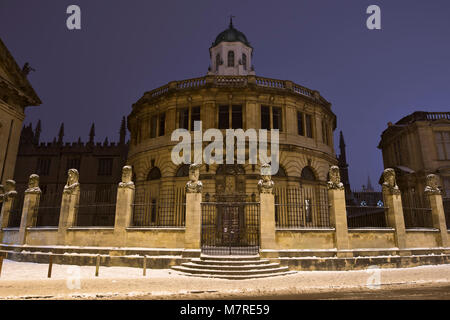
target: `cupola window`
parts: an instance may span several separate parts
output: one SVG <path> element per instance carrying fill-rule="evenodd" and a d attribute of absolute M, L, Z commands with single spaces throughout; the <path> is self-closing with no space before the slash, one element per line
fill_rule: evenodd
<path fill-rule="evenodd" d="M 247 57 L 245 53 L 242 54 L 242 59 L 243 69 L 246 70 L 247 70 Z"/>
<path fill-rule="evenodd" d="M 215 70 L 218 71 L 220 63 L 220 54 L 217 54 L 216 57 Z"/>
<path fill-rule="evenodd" d="M 228 54 L 228 67 L 234 67 L 234 51 L 229 51 Z"/>

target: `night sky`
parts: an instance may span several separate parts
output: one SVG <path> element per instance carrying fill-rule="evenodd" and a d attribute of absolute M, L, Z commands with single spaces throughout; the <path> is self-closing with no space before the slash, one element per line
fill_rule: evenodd
<path fill-rule="evenodd" d="M 450 0 L 417 1 L 407 0 L 385 1 L 346 0 L 245 1 L 185 0 L 70 1 L 55 0 L 0 0 L 0 36 L 21 67 L 27 60 L 36 71 L 29 75 L 30 81 L 43 102 L 42 106 L 27 108 L 25 123 L 43 121 L 42 141 L 52 141 L 61 123 L 65 123 L 65 141 L 87 140 L 91 123 L 96 122 L 96 140 L 102 142 L 107 135 L 110 141 L 117 141 L 121 118 L 131 112 L 131 107 L 145 92 L 175 80 L 205 76 L 209 63 L 209 48 L 216 36 L 228 26 L 229 15 L 233 13 L 235 27 L 245 33 L 254 48 L 253 64 L 257 75 L 292 81 L 318 91 L 332 104 L 332 109 L 337 116 L 335 143 L 337 150 L 339 130 L 343 130 L 346 141 L 352 189 L 360 189 L 370 175 L 375 186 L 383 168 L 381 152 L 377 147 L 382 132 L 390 121 L 394 122 L 414 111 L 449 111 L 450 89 Z M 66 7 L 71 4 L 80 5 L 82 14 L 82 31 L 69 31 L 66 26 Z M 373 4 L 380 5 L 382 30 L 366 29 L 367 7 Z"/>

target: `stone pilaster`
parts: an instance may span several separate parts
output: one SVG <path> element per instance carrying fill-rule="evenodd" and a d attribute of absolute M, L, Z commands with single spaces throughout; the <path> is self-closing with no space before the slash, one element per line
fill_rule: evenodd
<path fill-rule="evenodd" d="M 350 249 L 348 234 L 347 217 L 346 210 L 345 189 L 328 189 L 328 199 L 330 206 L 330 210 L 329 208 L 331 226 L 335 228 L 335 244 L 337 251 L 337 257 L 352 257 L 353 255 Z"/>
<path fill-rule="evenodd" d="M 388 227 L 391 227 L 395 229 L 395 234 L 394 232 L 396 246 L 399 248 L 399 255 L 410 255 L 410 252 L 405 250 L 406 246 L 406 233 L 402 203 L 401 197 L 401 193 L 396 183 L 395 175 L 395 171 L 390 168 L 384 170 L 383 175 L 383 180 L 382 191 L 384 204 L 387 208 L 387 215 L 386 219 Z"/>
<path fill-rule="evenodd" d="M 132 170 L 130 166 L 124 166 L 122 173 L 122 181 L 119 185 L 117 193 L 114 232 L 116 237 L 117 245 L 120 246 L 126 246 L 127 237 L 127 233 L 126 228 L 130 226 L 133 213 L 133 206 L 135 194 L 135 184 L 131 181 L 132 177 Z"/>
<path fill-rule="evenodd" d="M 11 180 L 7 180 L 5 186 L 5 192 L 3 195 L 3 204 L 0 217 L 0 240 L 3 240 L 3 234 L 2 230 L 8 227 L 10 212 L 13 207 L 15 201 L 17 197 L 17 193 L 15 190 L 15 181 Z"/>
<path fill-rule="evenodd" d="M 201 251 L 201 220 L 202 214 L 201 210 L 202 192 L 203 186 L 201 181 L 199 181 L 200 169 L 200 164 L 192 164 L 189 169 L 189 180 L 185 186 L 186 194 L 186 209 L 185 232 L 185 244 L 186 256 L 199 256 Z"/>
<path fill-rule="evenodd" d="M 339 167 L 335 166 L 331 166 L 329 172 L 330 181 L 327 182 L 328 192 L 328 199 L 330 206 L 329 212 L 331 225 L 335 228 L 335 244 L 337 251 L 337 257 L 352 257 L 353 253 L 350 249 L 348 234 L 348 230 L 346 208 L 345 189 L 343 184 L 340 180 L 340 174 Z"/>
<path fill-rule="evenodd" d="M 432 227 L 440 230 L 438 238 L 438 246 L 446 248 L 449 248 L 449 241 L 448 236 L 447 227 L 445 217 L 441 192 L 437 185 L 437 175 L 431 174 L 427 176 L 426 182 L 425 194 L 428 198 L 430 204 L 432 217 Z M 446 253 L 450 252 L 450 248 L 446 252 Z"/>
<path fill-rule="evenodd" d="M 66 243 L 67 230 L 71 227 L 74 226 L 77 212 L 77 207 L 79 203 L 80 193 L 80 184 L 78 183 L 78 179 L 79 175 L 77 169 L 70 169 L 68 173 L 68 178 L 66 186 L 64 188 L 61 205 L 60 216 L 58 230 L 58 242 L 61 246 Z"/>
<path fill-rule="evenodd" d="M 276 240 L 275 208 L 275 204 L 273 192 L 274 183 L 271 179 L 271 167 L 267 164 L 263 164 L 261 167 L 261 179 L 258 183 L 258 188 L 260 195 L 260 254 L 262 257 L 273 258 L 277 258 L 278 256 Z"/>
<path fill-rule="evenodd" d="M 28 188 L 25 192 L 24 202 L 23 206 L 20 226 L 18 240 L 18 244 L 22 245 L 26 243 L 27 228 L 33 226 L 36 217 L 40 199 L 41 193 L 39 186 L 39 176 L 34 174 L 30 176 Z"/>

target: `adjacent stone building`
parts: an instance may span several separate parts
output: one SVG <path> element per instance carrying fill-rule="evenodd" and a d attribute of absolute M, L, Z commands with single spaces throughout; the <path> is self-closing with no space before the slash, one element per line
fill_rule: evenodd
<path fill-rule="evenodd" d="M 19 67 L 11 54 L 0 38 L 0 184 L 5 184 L 7 180 L 12 179 L 14 174 L 14 170 L 19 146 L 19 142 L 22 125 L 25 117 L 25 108 L 32 106 L 37 106 L 42 103 L 27 78 L 28 73 L 32 70 L 28 63 L 22 68 Z"/>

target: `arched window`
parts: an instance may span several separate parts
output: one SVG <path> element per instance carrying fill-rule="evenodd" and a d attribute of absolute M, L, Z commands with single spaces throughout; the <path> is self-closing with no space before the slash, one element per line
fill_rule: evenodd
<path fill-rule="evenodd" d="M 245 53 L 242 54 L 242 59 L 243 69 L 246 70 L 247 70 L 247 57 Z"/>
<path fill-rule="evenodd" d="M 312 169 L 308 166 L 306 167 L 304 167 L 301 173 L 301 179 L 313 181 L 317 180 L 316 179 L 315 175 Z"/>
<path fill-rule="evenodd" d="M 220 63 L 220 54 L 218 54 L 216 55 L 215 70 L 218 71 Z"/>
<path fill-rule="evenodd" d="M 178 169 L 176 173 L 176 177 L 188 177 L 189 175 L 189 164 L 182 164 Z"/>
<path fill-rule="evenodd" d="M 161 172 L 158 167 L 153 167 L 150 171 L 147 177 L 147 181 L 157 180 L 161 178 Z"/>
<path fill-rule="evenodd" d="M 234 67 L 234 51 L 229 51 L 228 54 L 228 67 Z"/>

